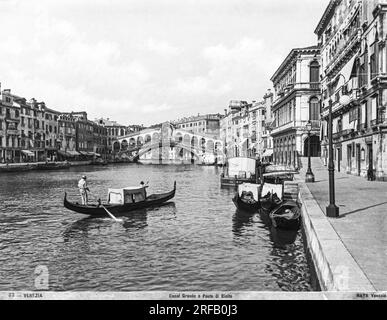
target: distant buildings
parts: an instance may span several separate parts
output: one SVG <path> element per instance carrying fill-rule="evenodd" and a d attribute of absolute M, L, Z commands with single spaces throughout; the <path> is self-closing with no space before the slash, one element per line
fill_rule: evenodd
<path fill-rule="evenodd" d="M 207 135 L 214 137 L 219 137 L 220 133 L 220 124 L 221 114 L 208 114 L 204 115 L 199 115 L 180 119 L 172 123 L 178 128 L 188 131 L 192 133 L 197 133 Z"/>
<path fill-rule="evenodd" d="M 48 161 L 65 160 L 92 160 L 98 157 L 109 159 L 113 157 L 113 142 L 118 136 L 142 130 L 143 126 L 134 125 L 122 126 L 112 121 L 107 122 L 102 119 L 95 122 L 87 119 L 87 112 L 60 112 L 46 107 L 45 102 L 39 102 L 32 98 L 28 103 L 25 98 L 15 95 L 8 89 L 0 91 L 0 163 Z"/>

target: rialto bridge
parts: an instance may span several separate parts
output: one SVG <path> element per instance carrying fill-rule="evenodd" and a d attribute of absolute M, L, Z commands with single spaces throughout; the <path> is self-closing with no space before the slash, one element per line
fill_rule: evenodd
<path fill-rule="evenodd" d="M 126 158 L 132 161 L 139 161 L 147 163 L 184 163 L 207 164 L 222 164 L 225 160 L 223 151 L 224 149 L 223 142 L 218 138 L 202 134 L 193 133 L 183 130 L 174 128 L 170 123 L 164 123 L 161 128 L 148 129 L 120 137 L 112 144 L 113 154 L 118 158 Z"/>

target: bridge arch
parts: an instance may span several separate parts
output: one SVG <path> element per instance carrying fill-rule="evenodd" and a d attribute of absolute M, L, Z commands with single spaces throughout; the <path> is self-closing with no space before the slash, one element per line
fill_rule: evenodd
<path fill-rule="evenodd" d="M 183 140 L 183 134 L 180 132 L 176 132 L 175 136 L 174 134 L 175 138 L 175 141 L 178 142 L 182 142 Z"/>
<path fill-rule="evenodd" d="M 144 144 L 144 140 L 143 136 L 139 136 L 137 139 L 137 146 L 139 147 L 143 145 Z"/>
<path fill-rule="evenodd" d="M 145 143 L 146 144 L 151 142 L 152 138 L 150 134 L 146 134 L 144 139 Z"/>
<path fill-rule="evenodd" d="M 115 152 L 119 152 L 121 148 L 121 145 L 119 141 L 114 141 L 113 146 L 113 151 Z"/>
<path fill-rule="evenodd" d="M 123 141 L 122 139 L 121 146 L 121 150 L 125 151 L 126 150 L 127 150 L 129 145 L 127 140 L 125 138 Z"/>

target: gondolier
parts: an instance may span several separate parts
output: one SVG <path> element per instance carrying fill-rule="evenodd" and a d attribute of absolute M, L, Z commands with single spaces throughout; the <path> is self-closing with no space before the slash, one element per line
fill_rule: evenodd
<path fill-rule="evenodd" d="M 84 174 L 80 180 L 79 179 L 78 186 L 82 200 L 82 205 L 87 205 L 88 201 L 88 196 L 87 191 L 89 191 L 89 187 L 88 189 L 86 180 L 87 178 Z"/>

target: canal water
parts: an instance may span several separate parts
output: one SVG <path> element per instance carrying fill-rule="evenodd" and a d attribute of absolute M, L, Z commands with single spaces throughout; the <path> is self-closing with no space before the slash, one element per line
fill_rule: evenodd
<path fill-rule="evenodd" d="M 35 290 L 40 288 L 42 275 L 48 277 L 49 290 L 142 291 L 161 290 L 178 291 L 311 291 L 310 274 L 303 246 L 301 231 L 294 233 L 277 232 L 268 228 L 264 217 L 257 214 L 244 214 L 236 210 L 231 200 L 234 191 L 220 188 L 219 176 L 222 169 L 199 166 L 168 166 L 125 164 L 100 167 L 76 167 L 61 171 L 36 171 L 0 175 L 0 290 Z M 68 191 L 70 199 L 80 201 L 77 191 L 77 182 L 82 174 L 86 174 L 92 198 L 97 196 L 106 199 L 107 189 L 138 185 L 140 181 L 149 182 L 148 194 L 170 191 L 176 179 L 177 191 L 173 203 L 157 208 L 136 211 L 123 217 L 123 223 L 114 222 L 109 218 L 92 218 L 69 211 L 63 207 L 64 191 Z"/>

